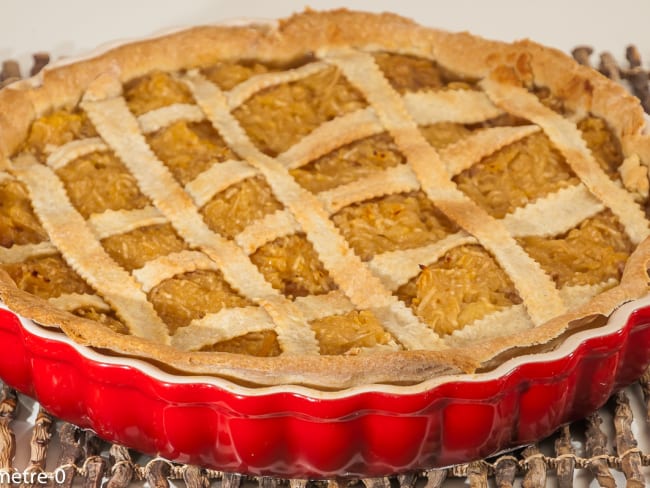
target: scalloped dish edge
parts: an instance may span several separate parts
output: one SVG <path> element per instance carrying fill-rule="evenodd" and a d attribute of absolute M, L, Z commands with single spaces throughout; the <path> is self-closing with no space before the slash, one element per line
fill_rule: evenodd
<path fill-rule="evenodd" d="M 627 323 L 633 313 L 642 308 L 650 308 L 650 295 L 642 298 L 629 301 L 614 311 L 605 325 L 576 332 L 564 339 L 558 347 L 551 351 L 520 355 L 507 360 L 491 371 L 478 373 L 440 376 L 414 385 L 401 385 L 375 384 L 356 386 L 336 391 L 325 391 L 300 385 L 262 386 L 246 387 L 222 378 L 210 376 L 185 376 L 169 374 L 144 360 L 133 358 L 119 358 L 102 354 L 89 347 L 77 343 L 62 333 L 51 331 L 15 313 L 0 302 L 0 308 L 14 314 L 26 331 L 41 338 L 67 344 L 88 360 L 98 363 L 105 363 L 110 365 L 131 367 L 158 381 L 177 384 L 204 384 L 216 387 L 233 394 L 251 397 L 280 393 L 287 393 L 314 398 L 320 400 L 334 400 L 371 392 L 395 395 L 412 395 L 431 390 L 442 384 L 454 382 L 467 383 L 490 381 L 505 377 L 524 364 L 548 362 L 564 358 L 575 352 L 581 344 L 590 339 L 611 335 L 622 329 Z"/>

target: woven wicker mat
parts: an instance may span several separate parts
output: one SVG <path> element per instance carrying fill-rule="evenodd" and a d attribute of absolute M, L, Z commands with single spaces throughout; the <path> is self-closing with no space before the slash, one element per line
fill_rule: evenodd
<path fill-rule="evenodd" d="M 158 488 L 184 484 L 190 488 L 205 488 L 211 485 L 227 488 L 274 488 L 281 485 L 293 488 L 376 488 L 434 488 L 453 484 L 474 487 L 507 487 L 519 484 L 526 488 L 556 485 L 560 487 L 583 486 L 589 483 L 612 488 L 618 484 L 640 488 L 646 486 L 644 467 L 650 466 L 650 453 L 641 450 L 634 432 L 644 440 L 650 438 L 650 367 L 638 383 L 615 394 L 601 410 L 580 421 L 562 427 L 553 436 L 539 443 L 493 458 L 447 468 L 376 479 L 310 481 L 247 476 L 174 463 L 158 458 L 151 458 L 118 445 L 106 443 L 90 432 L 54 418 L 32 401 L 5 386 L 0 386 L 0 487 L 7 486 L 7 481 L 28 486 L 52 485 L 58 487 L 73 486 L 119 488 L 138 483 Z M 649 71 L 643 68 L 638 50 L 630 45 L 625 54 L 627 61 L 626 66 L 620 66 L 609 52 L 601 53 L 596 68 L 612 79 L 625 84 L 640 99 L 646 111 L 650 113 Z M 16 61 L 5 61 L 0 72 L 0 86 L 21 77 L 20 69 Z M 572 51 L 575 60 L 590 65 L 592 50 L 589 46 L 579 46 Z M 30 74 L 35 74 L 50 61 L 47 53 L 36 53 Z M 15 460 L 17 451 L 29 452 L 28 461 L 21 466 Z M 27 434 L 16 438 L 17 422 L 27 423 Z M 635 416 L 632 409 L 636 405 L 644 406 Z"/>

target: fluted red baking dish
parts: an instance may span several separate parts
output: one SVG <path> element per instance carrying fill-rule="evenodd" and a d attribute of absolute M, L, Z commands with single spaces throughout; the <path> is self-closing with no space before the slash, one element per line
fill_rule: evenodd
<path fill-rule="evenodd" d="M 72 312 L 82 298 L 116 313 L 140 333 L 153 326 L 162 338 L 158 343 L 144 334 L 134 336 L 99 327 L 18 291 L 3 294 L 5 302 L 37 323 L 0 309 L 0 377 L 60 418 L 92 430 L 105 439 L 154 455 L 224 471 L 293 478 L 372 477 L 467 462 L 545 438 L 561 425 L 598 409 L 614 391 L 637 379 L 650 363 L 650 297 L 628 302 L 606 318 L 618 303 L 647 294 L 648 217 L 635 198 L 648 200 L 642 173 L 650 157 L 639 105 L 619 87 L 555 54 L 535 59 L 536 46 L 525 42 L 502 55 L 507 64 L 491 67 L 495 58 L 483 52 L 479 68 L 461 72 L 482 78 L 482 90 L 450 89 L 430 98 L 407 98 L 391 88 L 371 55 L 386 29 L 374 29 L 371 41 L 356 38 L 358 21 L 349 32 L 359 50 L 338 50 L 338 17 L 358 14 L 334 13 L 325 29 L 316 29 L 313 51 L 323 59 L 287 73 L 252 79 L 256 92 L 335 63 L 356 87 L 365 87 L 370 106 L 355 113 L 365 136 L 387 131 L 405 155 L 405 165 L 375 181 L 372 196 L 361 191 L 352 202 L 410 190 L 423 192 L 463 224 L 450 242 L 471 244 L 478 235 L 516 275 L 521 300 L 511 302 L 531 316 L 504 315 L 480 329 L 505 326 L 483 344 L 472 343 L 472 329 L 456 343 L 431 332 L 395 295 L 398 288 L 441 257 L 432 251 L 368 264 L 357 258 L 328 216 L 335 205 L 304 194 L 277 164 L 249 144 L 223 101 L 230 99 L 186 66 L 183 49 L 175 51 L 181 70 L 173 73 L 191 88 L 196 104 L 181 104 L 182 117 L 207 121 L 230 142 L 240 142 L 248 166 L 271 177 L 274 194 L 286 204 L 283 212 L 266 222 L 260 241 L 236 234 L 237 246 L 200 222 L 199 204 L 185 190 L 202 187 L 195 182 L 181 187 L 148 147 L 140 128 L 168 121 L 135 117 L 124 103 L 111 52 L 90 61 L 98 66 L 77 89 L 102 138 L 67 142 L 42 166 L 33 154 L 5 152 L 10 167 L 32 196 L 31 205 L 50 235 L 51 243 L 26 248 L 30 253 L 59 252 L 81 278 L 93 277 L 89 291 L 64 295 Z M 488 147 L 490 155 L 514 136 L 498 126 L 500 116 L 514 116 L 515 139 L 541 129 L 570 159 L 581 183 L 534 198 L 502 219 L 494 219 L 456 190 L 451 171 L 429 180 L 438 154 L 420 136 L 419 127 L 451 117 L 458 124 L 496 124 L 488 137 L 507 137 Z M 260 329 L 269 315 L 272 332 L 286 332 L 290 323 L 297 322 L 308 341 L 284 342 L 293 348 L 262 366 L 263 375 L 235 377 L 236 367 L 199 369 L 212 343 L 182 342 L 206 324 L 170 331 L 144 296 L 164 279 L 197 269 L 222 271 L 256 306 L 267 307 L 244 324 Z M 118 155 L 152 203 L 155 220 L 181 233 L 188 250 L 161 254 L 152 267 L 135 267 L 131 275 L 106 253 L 99 236 L 118 235 L 128 228 L 101 217 L 84 218 L 69 199 L 54 170 L 73 161 L 80 146 L 95 152 L 98 144 Z M 390 363 L 390 376 L 348 383 L 312 383 L 307 376 L 278 374 L 288 364 L 305 363 L 320 350 L 309 321 L 338 315 L 349 309 L 380 314 L 397 335 L 380 346 L 411 348 L 417 361 Z M 594 288 L 555 284 L 548 273 L 515 242 L 515 238 L 564 235 L 585 219 L 611 207 L 638 249 L 619 286 L 611 288 L 623 265 L 617 262 L 610 278 Z M 249 259 L 249 253 L 263 245 L 278 225 L 281 237 L 296 232 L 293 220 L 332 271 L 340 304 L 307 318 L 318 307 L 277 296 Z M 626 157 L 621 180 L 609 179 L 593 160 L 573 119 L 588 112 L 596 117 L 616 110 L 615 122 Z M 319 372 L 339 371 L 327 365 L 353 363 L 362 374 L 397 357 L 377 348 L 375 356 L 364 356 L 361 345 L 337 362 L 322 362 Z M 258 55 L 262 37 L 278 40 L 281 30 L 258 26 L 241 30 L 249 58 L 234 43 L 230 48 L 245 60 Z M 544 84 L 577 87 L 566 118 L 560 116 L 544 97 Z M 316 150 L 332 139 L 338 149 L 348 139 L 334 139 L 321 127 L 307 143 L 309 154 L 300 165 L 323 155 Z M 460 34 L 448 38 L 436 62 L 451 64 L 470 37 Z M 36 78 L 14 87 L 32 94 L 25 106 L 51 107 Z M 455 375 L 435 373 L 437 352 L 459 360 L 460 367 L 443 371 L 480 371 Z M 523 83 L 553 57 L 564 59 L 548 78 L 538 77 L 532 89 Z M 148 57 L 143 43 L 123 63 L 139 73 Z M 386 21 L 412 44 L 412 24 L 388 17 Z M 465 120 L 467 113 L 453 114 L 460 102 L 478 106 L 476 119 Z M 227 92 L 241 102 L 253 92 L 245 82 Z M 289 52 L 304 32 L 299 28 L 281 44 Z M 471 168 L 486 155 L 473 154 L 453 171 Z M 45 76 L 66 81 L 75 63 Z M 432 55 L 427 42 L 407 53 Z M 317 37 L 325 30 L 333 44 L 324 49 Z M 580 76 L 554 79 L 555 74 L 581 70 Z M 397 269 L 409 272 L 393 282 L 386 279 Z M 197 183 L 220 179 L 205 170 Z M 224 171 L 239 171 L 243 165 L 233 159 Z M 172 355 L 162 353 L 169 344 L 183 345 Z M 9 263 L 25 263 L 9 250 Z M 309 12 L 294 22 L 311 22 Z M 4 117 L 3 131 L 14 130 Z M 210 51 L 212 37 L 201 46 Z M 76 246 L 66 245 L 82 234 Z M 341 205 L 353 194 L 344 192 Z M 522 116 L 532 124 L 520 126 Z"/>
<path fill-rule="evenodd" d="M 483 457 L 546 437 L 565 422 L 579 419 L 602 405 L 613 392 L 638 378 L 650 362 L 650 297 L 623 305 L 602 327 L 579 332 L 568 338 L 555 351 L 513 358 L 491 372 L 437 379 L 414 386 L 375 385 L 328 393 L 299 387 L 249 389 L 217 378 L 172 376 L 143 361 L 112 357 L 75 343 L 61 333 L 49 331 L 4 309 L 0 310 L 0 338 L 4 350 L 0 358 L 0 375 L 8 384 L 39 401 L 43 407 L 56 416 L 96 432 L 101 437 L 150 454 L 227 471 L 297 478 L 320 478 L 338 476 L 376 476 L 449 465 Z"/>

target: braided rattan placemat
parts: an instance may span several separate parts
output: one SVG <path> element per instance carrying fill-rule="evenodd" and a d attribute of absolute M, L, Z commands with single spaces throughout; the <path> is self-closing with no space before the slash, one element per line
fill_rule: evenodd
<path fill-rule="evenodd" d="M 452 484 L 474 487 L 507 487 L 519 484 L 525 488 L 542 487 L 553 482 L 560 488 L 590 484 L 611 487 L 624 483 L 628 487 L 644 487 L 647 483 L 644 468 L 650 466 L 650 453 L 639 447 L 638 439 L 650 439 L 650 367 L 638 383 L 614 395 L 601 410 L 580 421 L 562 427 L 552 437 L 541 442 L 494 458 L 446 468 L 377 479 L 309 481 L 251 477 L 169 462 L 163 459 L 151 458 L 117 445 L 107 443 L 90 432 L 54 418 L 31 400 L 3 385 L 0 397 L 0 488 L 9 485 L 69 487 L 73 486 L 119 488 L 138 483 L 156 487 L 184 484 L 190 488 L 219 485 L 223 488 L 238 488 L 243 485 L 270 488 L 282 485 L 294 488 L 304 488 L 307 484 L 327 488 L 415 488 L 435 488 Z M 597 69 L 614 80 L 626 84 L 641 101 L 646 111 L 650 113 L 649 71 L 643 67 L 638 50 L 630 45 L 625 53 L 627 62 L 625 66 L 619 65 L 610 53 L 601 53 Z M 0 86 L 22 77 L 16 61 L 5 61 L 0 72 Z M 575 59 L 584 64 L 591 64 L 592 48 L 580 45 L 571 52 Z M 47 53 L 36 53 L 30 75 L 35 74 L 50 61 Z M 642 412 L 635 415 L 633 405 L 643 405 Z"/>
<path fill-rule="evenodd" d="M 148 457 L 120 446 L 103 441 L 91 432 L 55 419 L 42 409 L 9 388 L 3 388 L 0 404 L 0 485 L 6 485 L 8 480 L 25 485 L 53 485 L 59 487 L 73 486 L 119 488 L 135 482 L 146 482 L 153 487 L 167 487 L 171 482 L 184 484 L 189 488 L 221 484 L 222 488 L 238 488 L 244 484 L 251 487 L 270 488 L 282 485 L 301 488 L 308 484 L 331 488 L 382 488 L 445 487 L 453 481 L 463 481 L 471 487 L 487 487 L 489 481 L 499 487 L 508 487 L 520 482 L 524 488 L 543 487 L 554 477 L 558 487 L 584 486 L 593 477 L 601 487 L 614 487 L 625 481 L 627 487 L 645 487 L 647 482 L 644 467 L 650 466 L 650 454 L 638 447 L 637 437 L 650 429 L 650 368 L 639 383 L 616 394 L 604 408 L 583 420 L 564 426 L 550 438 L 537 445 L 532 445 L 494 458 L 451 467 L 379 479 L 311 481 L 252 477 L 206 469 Z M 23 426 L 24 434 L 19 442 L 30 445 L 18 446 L 12 423 L 20 412 L 20 407 L 34 410 Z M 631 407 L 630 399 L 645 406 L 646 417 L 639 419 Z M 15 461 L 16 447 L 26 448 L 29 452 L 21 464 Z"/>

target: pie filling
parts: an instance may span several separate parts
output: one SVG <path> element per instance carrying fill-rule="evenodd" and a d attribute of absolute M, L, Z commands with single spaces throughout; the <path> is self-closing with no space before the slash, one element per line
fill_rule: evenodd
<path fill-rule="evenodd" d="M 325 252 L 330 248 L 314 239 L 319 229 L 303 230 L 293 195 L 309 192 L 331 224 L 327 231 L 343 237 L 358 266 L 371 270 L 386 291 L 387 303 L 397 303 L 422 329 L 432 331 L 442 348 L 479 327 L 491 337 L 509 333 L 493 314 L 527 309 L 526 291 L 482 241 L 457 223 L 447 208 L 440 208 L 414 173 L 402 143 L 366 113 L 375 101 L 346 76 L 345 67 L 307 59 L 303 65 L 287 68 L 255 62 L 218 64 L 201 70 L 202 79 L 228 94 L 233 124 L 238 125 L 253 149 L 232 147 L 232 136 L 196 110 L 195 94 L 184 73 L 154 72 L 124 84 L 123 97 L 130 113 L 138 119 L 147 146 L 181 188 L 186 191 L 207 231 L 220 237 L 221 246 L 237 246 L 266 294 L 276 294 L 301 313 L 321 355 L 361 354 L 365 352 L 419 348 L 387 325 L 374 304 L 357 305 Z M 132 275 L 175 345 L 195 351 L 220 351 L 261 356 L 281 356 L 289 344 L 261 306 L 267 302 L 235 283 L 198 237 L 194 243 L 177 222 L 172 223 L 117 149 L 111 147 L 83 106 L 55 109 L 34 121 L 26 140 L 13 157 L 27 153 L 54 172 L 74 210 L 82 217 L 113 264 Z M 620 281 L 625 264 L 635 247 L 615 213 L 589 195 L 569 163 L 543 130 L 521 117 L 490 109 L 473 121 L 416 119 L 421 139 L 440 156 L 451 185 L 479 211 L 511 230 L 512 243 L 540 268 L 569 310 Z M 30 202 L 30 189 L 18 178 L 8 177 L 0 181 L 0 245 L 7 250 L 2 266 L 19 288 L 121 334 L 134 333 L 128 318 L 84 278 L 78 263 L 48 244 L 47 232 Z M 464 100 L 484 95 L 479 83 L 448 72 L 427 59 L 379 52 L 371 58 L 402 101 L 414 97 L 456 96 Z M 586 114 L 575 124 L 598 166 L 617 187 L 623 185 L 619 169 L 624 159 L 619 143 L 604 120 Z M 590 204 L 580 217 L 565 216 L 560 224 L 545 210 L 571 191 Z M 286 166 L 285 180 L 271 181 L 250 162 L 250 153 L 275 160 Z M 331 139 L 319 133 L 349 117 L 366 120 L 368 129 L 351 135 L 345 129 Z M 529 90 L 538 102 L 565 116 L 574 116 L 541 88 Z M 482 139 L 487 149 L 463 160 L 463 147 L 474 147 Z M 397 263 L 397 277 L 386 278 L 387 263 Z M 278 196 L 279 181 L 291 180 L 285 195 Z M 533 318 L 524 318 L 522 328 L 538 325 Z M 194 342 L 184 337 L 194 336 L 194 327 L 204 335 Z M 312 141 L 311 153 L 299 150 Z M 204 332 L 215 327 L 213 339 Z"/>

